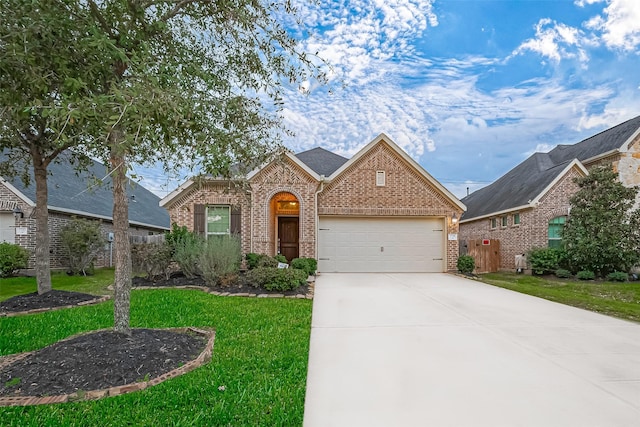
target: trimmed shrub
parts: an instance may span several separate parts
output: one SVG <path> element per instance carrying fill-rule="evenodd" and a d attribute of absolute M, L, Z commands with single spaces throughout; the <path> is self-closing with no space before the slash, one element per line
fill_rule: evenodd
<path fill-rule="evenodd" d="M 168 279 L 169 266 L 172 258 L 172 247 L 166 242 L 162 243 L 147 243 L 135 244 L 131 245 L 132 264 L 133 271 L 137 273 L 145 273 L 148 279 L 152 279 L 158 276 L 163 275 Z"/>
<path fill-rule="evenodd" d="M 615 271 L 616 272 L 609 273 L 606 277 L 607 281 L 623 282 L 627 281 L 629 276 L 627 273 L 623 272 Z"/>
<path fill-rule="evenodd" d="M 284 263 L 288 263 L 288 262 L 285 256 L 281 254 L 278 254 L 274 257 L 277 262 Z"/>
<path fill-rule="evenodd" d="M 313 258 L 308 258 L 302 257 L 304 258 L 296 258 L 291 261 L 291 266 L 292 268 L 304 270 L 308 276 L 315 274 L 317 267 L 317 261 Z"/>
<path fill-rule="evenodd" d="M 277 267 L 278 263 L 278 261 L 276 258 L 269 256 L 265 254 L 260 254 L 258 257 L 257 266 L 255 267 Z"/>
<path fill-rule="evenodd" d="M 186 239 L 195 239 L 196 237 L 194 233 L 189 231 L 186 226 L 178 226 L 175 222 L 172 224 L 172 228 L 170 232 L 165 232 L 165 242 L 170 246 L 172 254 L 175 252 L 175 247 L 182 241 Z"/>
<path fill-rule="evenodd" d="M 0 277 L 8 277 L 14 274 L 17 270 L 26 268 L 29 256 L 29 252 L 27 250 L 16 244 L 12 244 L 7 242 L 2 242 L 0 245 Z"/>
<path fill-rule="evenodd" d="M 260 258 L 260 255 L 256 253 L 247 253 L 246 255 L 245 253 L 245 257 L 247 268 L 250 270 L 255 268 L 258 266 L 258 262 Z"/>
<path fill-rule="evenodd" d="M 80 219 L 75 218 L 69 223 L 63 227 L 60 233 L 61 244 L 68 257 L 70 274 L 80 274 L 87 275 L 87 273 L 91 274 L 93 270 L 93 262 L 99 252 L 104 246 L 106 239 L 102 236 L 100 228 L 100 222 L 80 218 Z"/>
<path fill-rule="evenodd" d="M 581 271 L 580 271 L 576 274 L 576 278 L 580 280 L 594 280 L 595 278 L 595 274 L 593 271 L 583 270 Z"/>
<path fill-rule="evenodd" d="M 178 265 L 180 269 L 187 278 L 194 278 L 200 274 L 200 270 L 198 265 L 201 252 L 202 252 L 205 241 L 198 236 L 192 234 L 182 236 L 174 241 L 172 245 L 173 249 L 173 259 Z"/>
<path fill-rule="evenodd" d="M 554 272 L 560 268 L 561 264 L 566 258 L 565 250 L 553 248 L 534 248 L 528 252 L 527 259 L 531 265 L 532 273 L 536 275 L 548 274 Z"/>
<path fill-rule="evenodd" d="M 246 273 L 245 278 L 253 287 L 262 287 L 269 291 L 286 291 L 293 290 L 306 283 L 307 275 L 306 271 L 294 268 L 282 269 L 271 267 L 258 267 Z"/>
<path fill-rule="evenodd" d="M 219 283 L 220 279 L 238 273 L 241 261 L 241 246 L 240 239 L 236 236 L 209 236 L 203 246 L 198 260 L 198 264 L 202 277 L 209 286 L 213 286 Z"/>
<path fill-rule="evenodd" d="M 457 268 L 461 273 L 466 274 L 470 274 L 474 271 L 475 267 L 475 261 L 473 257 L 469 255 L 463 255 L 458 257 L 457 264 Z"/>
<path fill-rule="evenodd" d="M 569 278 L 571 277 L 571 273 L 569 270 L 563 269 L 557 269 L 555 272 L 556 277 L 561 278 Z"/>

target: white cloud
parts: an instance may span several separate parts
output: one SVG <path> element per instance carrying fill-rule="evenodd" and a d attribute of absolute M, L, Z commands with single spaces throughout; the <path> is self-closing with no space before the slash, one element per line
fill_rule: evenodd
<path fill-rule="evenodd" d="M 586 28 L 593 30 L 600 33 L 605 45 L 609 48 L 614 49 L 620 49 L 626 51 L 637 51 L 637 48 L 640 43 L 640 2 L 637 0 L 610 0 L 602 15 L 597 15 L 585 23 Z"/>
<path fill-rule="evenodd" d="M 535 27 L 536 32 L 535 37 L 528 39 L 515 49 L 512 55 L 519 55 L 523 54 L 527 51 L 532 51 L 557 63 L 563 59 L 576 58 L 582 62 L 586 62 L 588 57 L 584 49 L 584 44 L 590 44 L 589 40 L 581 30 L 552 20 L 547 18 L 544 18 L 539 20 Z"/>

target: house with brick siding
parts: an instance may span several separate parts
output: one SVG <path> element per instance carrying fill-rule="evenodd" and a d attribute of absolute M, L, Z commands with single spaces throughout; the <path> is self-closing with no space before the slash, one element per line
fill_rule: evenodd
<path fill-rule="evenodd" d="M 573 179 L 586 175 L 592 167 L 607 165 L 613 168 L 618 174 L 620 182 L 629 187 L 640 185 L 640 115 L 573 145 L 559 145 L 547 153 L 535 153 L 494 182 L 462 199 L 467 208 L 460 221 L 460 232 L 461 252 L 468 251 L 467 242 L 499 240 L 500 270 L 515 269 L 515 257 L 537 247 L 557 247 L 561 245 L 560 232 L 570 212 L 570 198 L 578 189 Z"/>
<path fill-rule="evenodd" d="M 206 236 L 237 234 L 240 238 L 243 253 L 283 254 L 288 260 L 299 257 L 310 257 L 318 259 L 318 272 L 442 272 L 455 269 L 458 254 L 457 223 L 465 208 L 462 203 L 385 135 L 381 134 L 349 159 L 319 148 L 296 154 L 285 152 L 240 179 L 231 180 L 209 177 L 188 180 L 160 202 L 169 212 L 172 222 Z"/>
<path fill-rule="evenodd" d="M 53 162 L 49 167 L 48 186 L 48 201 L 50 244 L 50 268 L 59 269 L 68 267 L 68 262 L 60 241 L 60 230 L 74 218 L 84 218 L 99 221 L 102 232 L 106 239 L 113 231 L 112 218 L 113 200 L 110 177 L 106 176 L 108 172 L 106 166 L 96 161 L 92 161 L 85 172 L 76 172 L 63 152 L 57 162 Z M 33 268 L 35 264 L 35 184 L 32 169 L 28 186 L 19 178 L 0 177 L 0 241 L 18 244 L 31 252 L 28 268 Z M 131 180 L 127 188 L 129 199 L 130 236 L 144 236 L 163 233 L 168 230 L 170 225 L 168 212 L 159 205 L 160 198 Z M 109 266 L 111 258 L 111 246 L 108 242 L 95 261 L 95 267 Z M 4 160 L 0 152 L 0 161 Z"/>

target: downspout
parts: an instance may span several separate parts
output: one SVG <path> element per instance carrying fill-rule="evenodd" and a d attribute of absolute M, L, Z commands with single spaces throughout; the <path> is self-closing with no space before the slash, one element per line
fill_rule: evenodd
<path fill-rule="evenodd" d="M 318 201 L 318 194 L 323 191 L 324 187 L 324 183 L 325 177 L 324 175 L 320 175 L 320 184 L 319 189 L 315 192 L 314 196 L 315 210 L 315 240 L 315 255 L 316 261 L 318 258 L 318 250 L 319 224 Z"/>

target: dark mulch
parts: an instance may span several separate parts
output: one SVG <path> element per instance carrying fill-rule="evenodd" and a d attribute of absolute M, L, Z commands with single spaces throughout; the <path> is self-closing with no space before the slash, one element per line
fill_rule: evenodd
<path fill-rule="evenodd" d="M 52 308 L 71 305 L 76 305 L 79 303 L 99 298 L 94 295 L 84 293 L 56 290 L 52 290 L 40 296 L 37 292 L 15 296 L 4 301 L 0 302 L 0 312 L 18 312 L 36 309 L 47 308 Z"/>
<path fill-rule="evenodd" d="M 197 357 L 204 349 L 207 341 L 205 337 L 194 334 L 163 330 L 133 329 L 131 338 L 113 331 L 101 331 L 80 336 L 67 341 L 58 342 L 6 367 L 0 371 L 0 396 L 37 396 L 71 394 L 80 391 L 89 391 L 124 385 L 152 379 L 170 371 Z"/>
<path fill-rule="evenodd" d="M 230 280 L 226 283 L 214 286 L 210 286 L 200 277 L 188 278 L 180 272 L 171 275 L 169 279 L 162 277 L 151 280 L 143 277 L 134 277 L 132 281 L 134 287 L 141 287 L 145 286 L 154 287 L 198 286 L 206 287 L 214 291 L 223 292 L 227 292 L 231 294 L 238 293 L 261 294 L 281 294 L 288 295 L 307 294 L 309 287 L 308 283 L 295 289 L 288 291 L 269 291 L 261 287 L 257 287 L 246 281 L 243 274 L 238 275 L 234 280 Z"/>

